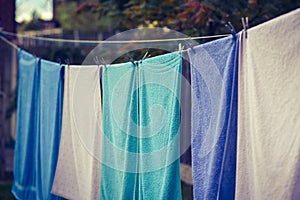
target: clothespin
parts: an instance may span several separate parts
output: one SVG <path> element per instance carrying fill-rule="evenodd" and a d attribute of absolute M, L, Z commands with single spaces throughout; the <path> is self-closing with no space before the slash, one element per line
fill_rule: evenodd
<path fill-rule="evenodd" d="M 102 57 L 101 57 L 100 62 L 105 68 L 106 66 L 106 62 L 104 58 Z"/>
<path fill-rule="evenodd" d="M 242 23 L 245 34 L 245 38 L 247 39 L 247 31 L 249 27 L 248 21 L 248 17 L 245 17 L 241 18 Z"/>
<path fill-rule="evenodd" d="M 229 30 L 233 37 L 237 36 L 236 35 L 236 32 L 234 27 L 230 21 L 228 21 L 225 25 Z"/>
<path fill-rule="evenodd" d="M 39 63 L 40 65 L 42 58 L 38 57 L 35 55 L 36 59 L 37 59 L 37 63 Z"/>
<path fill-rule="evenodd" d="M 106 64 L 102 56 L 100 62 L 97 55 L 96 57 L 95 55 L 94 60 L 97 65 L 99 69 L 99 73 L 100 81 L 101 83 L 102 73 L 103 68 L 100 67 L 100 63 L 101 61 L 104 67 L 105 70 L 106 68 Z"/>
<path fill-rule="evenodd" d="M 144 55 L 140 62 L 141 64 L 143 61 L 144 60 L 152 55 L 150 54 L 148 55 L 149 52 L 147 51 Z"/>
<path fill-rule="evenodd" d="M 67 65 L 69 69 L 70 61 L 68 57 L 66 60 L 65 58 L 65 62 Z"/>
<path fill-rule="evenodd" d="M 106 66 L 106 62 L 104 58 L 102 56 L 100 62 L 105 66 Z"/>
<path fill-rule="evenodd" d="M 196 52 L 193 47 L 189 42 L 189 41 L 186 40 L 184 41 L 194 54 L 196 53 Z"/>
<path fill-rule="evenodd" d="M 100 63 L 98 57 L 99 56 L 95 56 L 93 59 L 97 66 L 99 67 Z"/>
<path fill-rule="evenodd" d="M 184 47 L 181 43 L 179 43 L 178 48 L 178 52 L 179 54 L 183 51 Z"/>
<path fill-rule="evenodd" d="M 61 66 L 62 64 L 61 58 L 58 58 L 57 61 Z"/>
<path fill-rule="evenodd" d="M 135 66 L 135 62 L 133 58 L 132 57 L 128 57 L 129 61 Z"/>
<path fill-rule="evenodd" d="M 133 64 L 134 67 L 138 67 L 138 62 L 134 62 L 136 61 L 131 57 L 128 57 L 129 61 Z"/>

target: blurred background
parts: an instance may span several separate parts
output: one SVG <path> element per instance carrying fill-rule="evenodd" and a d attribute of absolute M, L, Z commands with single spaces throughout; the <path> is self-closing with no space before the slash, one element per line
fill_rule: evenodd
<path fill-rule="evenodd" d="M 248 17 L 250 28 L 278 16 L 300 7 L 300 0 L 205 0 L 201 1 L 187 0 L 88 0 L 0 0 L 0 29 L 7 32 L 21 34 L 25 36 L 57 38 L 80 40 L 104 40 L 117 33 L 135 28 L 146 27 L 164 27 L 181 32 L 190 36 L 205 36 L 230 33 L 225 26 L 226 22 L 230 21 L 238 33 L 242 28 L 241 17 Z M 16 120 L 17 61 L 17 55 L 16 50 L 0 39 L 0 200 L 14 199 L 10 193 L 13 176 L 13 154 Z M 21 48 L 41 58 L 57 62 L 59 57 L 63 61 L 68 58 L 72 64 L 81 64 L 90 51 L 95 48 L 96 44 L 85 44 L 41 41 L 4 34 L 3 36 Z M 184 199 L 192 199 L 192 186 L 182 183 Z M 151 56 L 163 53 L 152 49 Z M 132 51 L 133 58 L 141 55 Z M 196 42 L 203 43 L 210 40 L 203 39 Z M 124 61 L 119 58 L 119 62 Z"/>

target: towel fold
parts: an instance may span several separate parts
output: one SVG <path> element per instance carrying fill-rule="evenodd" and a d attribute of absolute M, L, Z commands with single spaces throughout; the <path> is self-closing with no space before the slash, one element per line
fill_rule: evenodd
<path fill-rule="evenodd" d="M 237 130 L 237 55 L 238 41 L 237 37 L 230 37 L 219 39 L 196 47 L 192 50 L 188 50 L 191 64 L 192 105 L 192 163 L 194 187 L 194 199 L 234 199 L 235 179 L 236 138 Z"/>
<path fill-rule="evenodd" d="M 101 142 L 101 107 L 100 84 L 99 73 L 101 69 L 97 66 L 66 66 L 65 69 L 64 95 L 63 114 L 62 128 L 58 162 L 56 168 L 54 181 L 52 189 L 52 193 L 68 199 L 99 199 L 100 177 Z"/>
<path fill-rule="evenodd" d="M 238 132 L 237 165 L 236 192 L 236 199 L 240 200 L 255 199 L 271 199 L 275 200 L 290 199 L 300 199 L 300 94 L 299 90 L 300 86 L 300 19 L 300 8 L 294 11 L 248 30 L 248 38 L 241 37 L 240 57 L 239 62 L 239 89 Z"/>

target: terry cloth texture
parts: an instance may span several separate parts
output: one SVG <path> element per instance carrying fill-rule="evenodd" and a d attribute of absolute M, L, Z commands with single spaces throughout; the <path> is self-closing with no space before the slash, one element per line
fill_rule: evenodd
<path fill-rule="evenodd" d="M 40 69 L 39 92 L 39 110 L 39 119 L 38 123 L 39 125 L 39 129 L 36 142 L 37 154 L 36 182 L 37 198 L 42 200 L 45 199 L 61 199 L 55 195 L 51 194 L 51 190 L 53 182 L 55 170 L 57 162 L 58 156 L 59 146 L 61 130 L 62 116 L 63 92 L 63 79 L 62 68 L 60 64 L 48 61 L 42 59 L 40 62 Z"/>
<path fill-rule="evenodd" d="M 101 69 L 97 66 L 66 66 L 65 69 L 64 95 L 63 114 L 62 129 L 59 156 L 52 189 L 52 193 L 68 199 L 100 199 L 100 171 L 101 149 L 101 106 L 99 73 Z"/>
<path fill-rule="evenodd" d="M 38 128 L 37 122 L 38 118 L 38 99 L 39 63 L 38 59 L 25 51 L 19 50 L 18 53 L 18 83 L 17 106 L 17 117 L 16 138 L 14 154 L 14 180 L 12 188 L 12 192 L 17 199 L 36 199 L 36 164 L 37 160 L 36 149 L 37 149 L 36 144 Z"/>
<path fill-rule="evenodd" d="M 18 52 L 19 67 L 18 82 L 17 135 L 15 149 L 14 174 L 14 182 L 12 192 L 17 199 L 61 199 L 50 193 L 54 176 L 54 172 L 57 160 L 59 143 L 60 139 L 62 106 L 62 98 L 63 90 L 61 68 L 59 64 L 43 60 L 38 61 L 38 59 L 28 53 L 23 51 Z"/>
<path fill-rule="evenodd" d="M 231 36 L 201 45 L 194 47 L 194 52 L 189 48 L 189 53 L 191 64 L 192 104 L 192 163 L 194 187 L 194 199 L 234 199 L 235 181 L 236 153 L 237 117 L 237 63 L 238 37 Z"/>
<path fill-rule="evenodd" d="M 104 131 L 103 158 L 101 184 L 101 199 L 181 199 L 179 159 L 180 155 L 180 136 L 179 132 L 180 128 L 180 93 L 181 71 L 181 56 L 176 53 L 172 53 L 147 59 L 142 62 L 138 62 L 134 65 L 130 63 L 111 65 L 105 68 L 103 74 L 103 117 L 103 129 Z"/>
<path fill-rule="evenodd" d="M 300 28 L 300 9 L 296 10 L 248 30 L 248 38 L 241 36 L 241 46 L 239 56 L 239 90 L 238 133 L 237 164 L 236 193 L 236 199 L 240 200 L 255 199 L 272 199 L 276 200 L 287 199 L 300 199 L 300 96 Z"/>

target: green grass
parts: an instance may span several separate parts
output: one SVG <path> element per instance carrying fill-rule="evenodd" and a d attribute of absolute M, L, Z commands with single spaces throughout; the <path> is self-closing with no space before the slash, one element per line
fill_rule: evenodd
<path fill-rule="evenodd" d="M 12 182 L 3 182 L 5 183 L 0 183 L 0 200 L 15 200 L 15 199 L 12 194 L 11 191 Z"/>

